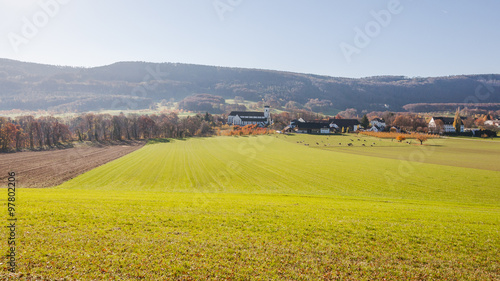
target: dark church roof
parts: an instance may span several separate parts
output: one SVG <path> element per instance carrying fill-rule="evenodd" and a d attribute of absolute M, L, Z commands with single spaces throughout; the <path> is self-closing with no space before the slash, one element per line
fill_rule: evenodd
<path fill-rule="evenodd" d="M 234 111 L 230 112 L 229 116 L 235 116 L 237 115 L 241 117 L 242 116 L 260 116 L 264 117 L 264 112 L 259 112 L 241 111 Z"/>
<path fill-rule="evenodd" d="M 314 122 L 297 122 L 296 125 L 299 130 L 308 129 L 314 129 L 329 128 L 329 124 L 328 123 Z"/>
<path fill-rule="evenodd" d="M 434 121 L 439 120 L 443 121 L 443 124 L 446 125 L 452 125 L 454 122 L 454 118 L 452 117 L 433 117 Z M 466 119 L 464 117 L 460 117 L 462 121 Z"/>

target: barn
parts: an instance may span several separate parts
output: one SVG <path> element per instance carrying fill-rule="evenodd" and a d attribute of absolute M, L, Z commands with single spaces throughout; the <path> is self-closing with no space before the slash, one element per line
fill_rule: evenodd
<path fill-rule="evenodd" d="M 296 122 L 295 125 L 295 129 L 297 133 L 318 134 L 329 134 L 330 132 L 330 128 L 328 123 L 314 122 Z"/>

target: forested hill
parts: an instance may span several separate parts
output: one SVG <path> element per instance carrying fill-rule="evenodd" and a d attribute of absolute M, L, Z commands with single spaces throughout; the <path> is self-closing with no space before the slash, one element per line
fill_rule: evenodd
<path fill-rule="evenodd" d="M 354 108 L 358 110 L 384 110 L 401 111 L 404 105 L 414 103 L 455 103 L 474 102 L 487 103 L 500 102 L 500 75 L 494 74 L 422 78 L 409 78 L 401 76 L 383 76 L 354 79 L 265 70 L 220 67 L 171 63 L 121 62 L 106 66 L 90 68 L 79 68 L 45 65 L 0 59 L 0 110 L 19 109 L 26 110 L 49 109 L 61 111 L 85 111 L 103 109 L 148 108 L 151 104 L 163 101 L 180 101 L 186 97 L 196 94 L 212 94 L 228 99 L 238 96 L 251 101 L 264 101 L 275 107 L 284 107 L 288 104 L 300 107 L 307 104 L 311 108 L 326 111 Z"/>

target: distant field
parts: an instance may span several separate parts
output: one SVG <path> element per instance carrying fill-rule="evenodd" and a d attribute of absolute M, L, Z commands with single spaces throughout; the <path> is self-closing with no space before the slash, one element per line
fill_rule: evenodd
<path fill-rule="evenodd" d="M 179 117 L 193 116 L 197 114 L 192 112 L 179 112 L 178 108 L 177 103 L 173 103 L 172 105 L 168 106 L 162 106 L 161 103 L 156 103 L 156 109 L 118 109 L 100 110 L 88 111 L 73 113 L 61 113 L 54 111 L 40 110 L 36 111 L 30 110 L 0 110 L 0 115 L 3 116 L 13 118 L 20 116 L 26 116 L 31 115 L 36 117 L 47 116 L 51 116 L 59 118 L 74 118 L 81 115 L 86 114 L 109 114 L 113 116 L 119 115 L 123 113 L 126 115 L 130 114 L 149 115 L 156 114 L 158 115 L 163 113 L 167 114 L 171 112 L 177 113 Z"/>
<path fill-rule="evenodd" d="M 225 99 L 225 102 L 228 104 L 240 104 L 244 105 L 248 108 L 251 108 L 249 107 L 258 103 L 256 102 L 246 100 L 242 101 L 237 101 L 233 99 Z"/>
<path fill-rule="evenodd" d="M 491 138 L 486 138 L 468 137 L 459 136 L 457 137 L 448 137 L 446 138 L 453 139 L 458 139 L 465 140 L 476 141 L 491 142 L 489 141 L 496 142 L 500 142 L 500 132 L 496 135 L 499 137 Z"/>
<path fill-rule="evenodd" d="M 375 147 L 356 145 L 365 141 L 361 137 L 353 148 L 343 145 L 354 136 L 278 136 L 204 138 L 150 145 L 51 189 L 23 189 L 19 191 L 20 224 L 19 272 L 48 279 L 112 279 L 245 280 L 249 279 L 272 280 L 371 280 L 375 279 L 404 280 L 500 280 L 500 174 L 498 170 L 470 168 L 465 165 L 440 165 L 401 160 L 396 158 L 367 156 L 372 150 L 403 151 L 402 156 L 410 155 L 414 145 L 366 138 Z M 484 155 L 498 153 L 498 148 L 459 140 L 438 140 L 434 154 L 442 150 L 441 157 L 461 147 L 481 150 Z M 449 163 L 467 159 L 459 157 Z"/>
<path fill-rule="evenodd" d="M 430 139 L 422 145 L 417 140 L 409 140 L 401 142 L 389 139 L 382 139 L 360 135 L 335 136 L 305 135 L 298 134 L 291 136 L 280 135 L 279 137 L 289 142 L 295 143 L 298 142 L 307 143 L 312 147 L 341 152 L 416 162 L 471 168 L 500 171 L 500 143 L 497 141 L 485 140 L 477 138 L 460 138 Z M 348 147 L 346 141 L 351 142 L 352 139 L 353 147 Z M 342 145 L 338 144 L 342 141 Z"/>

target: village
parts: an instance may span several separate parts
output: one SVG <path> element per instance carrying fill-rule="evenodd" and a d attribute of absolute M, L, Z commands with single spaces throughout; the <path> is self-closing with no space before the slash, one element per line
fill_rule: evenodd
<path fill-rule="evenodd" d="M 419 133 L 445 135 L 453 135 L 477 137 L 496 137 L 500 129 L 500 121 L 497 116 L 492 116 L 492 114 L 488 114 L 475 118 L 460 116 L 458 108 L 455 117 L 431 116 L 420 117 L 412 114 L 389 114 L 388 122 L 383 118 L 377 116 L 370 118 L 365 114 L 362 118 L 344 118 L 339 115 L 332 118 L 314 119 L 305 120 L 304 118 L 293 119 L 289 123 L 280 130 L 275 130 L 278 133 L 321 134 L 332 134 L 356 132 L 384 132 L 407 133 L 415 132 Z M 263 112 L 251 111 L 233 111 L 228 115 L 227 124 L 237 126 L 255 125 L 260 128 L 276 125 L 272 118 L 270 111 L 270 106 L 265 106 Z"/>

